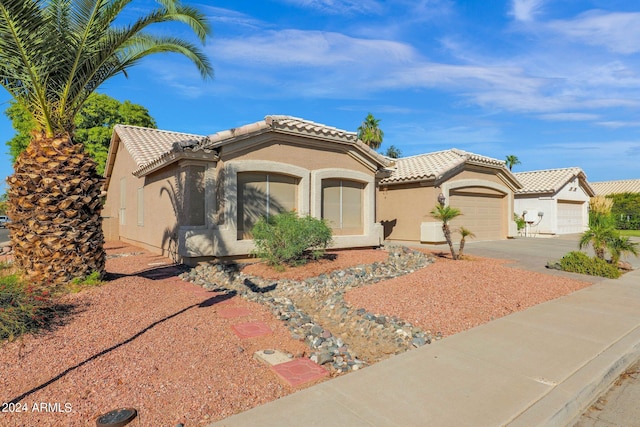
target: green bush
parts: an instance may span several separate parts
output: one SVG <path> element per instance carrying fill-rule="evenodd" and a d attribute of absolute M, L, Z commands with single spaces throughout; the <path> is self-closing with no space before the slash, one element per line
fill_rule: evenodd
<path fill-rule="evenodd" d="M 326 248 L 332 241 L 332 231 L 325 221 L 308 216 L 300 217 L 294 212 L 285 212 L 280 214 L 272 216 L 268 219 L 263 218 L 257 221 L 253 228 L 252 233 L 256 248 L 252 254 L 265 260 L 271 265 L 280 270 L 284 269 L 284 264 L 295 265 L 304 264 L 309 258 L 316 259 L 323 255 Z"/>
<path fill-rule="evenodd" d="M 573 272 L 577 273 L 610 278 L 618 278 L 621 274 L 617 267 L 602 259 L 595 257 L 590 257 L 583 252 L 573 251 L 564 256 L 560 261 L 560 265 L 563 271 Z"/>
<path fill-rule="evenodd" d="M 46 324 L 48 317 L 51 313 L 52 305 L 52 300 L 48 290 L 23 283 L 16 274 L 4 276 L 0 278 L 0 341 L 7 339 L 12 340 L 21 335 L 35 330 L 42 327 Z"/>

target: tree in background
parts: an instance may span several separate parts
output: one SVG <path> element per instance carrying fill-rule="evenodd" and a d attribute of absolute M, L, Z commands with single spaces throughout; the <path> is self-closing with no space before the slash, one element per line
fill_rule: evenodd
<path fill-rule="evenodd" d="M 111 137 L 115 124 L 121 124 L 132 125 L 153 128 L 157 127 L 155 121 L 149 114 L 148 110 L 143 106 L 126 101 L 123 103 L 105 94 L 92 93 L 87 100 L 74 121 L 75 127 L 75 142 L 83 144 L 86 151 L 97 164 L 96 169 L 98 174 L 103 175 Z M 13 162 L 15 162 L 19 154 L 27 148 L 32 133 L 36 127 L 36 123 L 24 106 L 12 100 L 9 107 L 4 114 L 11 120 L 13 126 L 17 133 L 13 138 L 6 143 L 9 147 Z"/>
<path fill-rule="evenodd" d="M 385 153 L 385 156 L 395 159 L 399 158 L 402 154 L 401 150 L 394 145 L 390 145 L 387 149 Z"/>
<path fill-rule="evenodd" d="M 512 171 L 513 166 L 521 164 L 517 156 L 513 155 L 507 155 L 505 160 L 506 164 L 510 171 Z"/>
<path fill-rule="evenodd" d="M 362 123 L 357 130 L 357 134 L 359 139 L 374 150 L 378 149 L 382 143 L 384 136 L 384 132 L 379 128 L 379 124 L 380 120 L 376 118 L 369 112 L 365 119 Z"/>
<path fill-rule="evenodd" d="M 617 194 L 606 195 L 607 198 L 613 201 L 611 212 L 616 224 L 616 228 L 620 230 L 640 230 L 640 193 L 619 193 Z"/>
<path fill-rule="evenodd" d="M 16 266 L 35 282 L 56 285 L 96 273 L 103 275 L 106 258 L 100 213 L 102 208 L 100 193 L 103 179 L 96 173 L 96 164 L 74 139 L 75 119 L 91 94 L 108 79 L 125 72 L 150 54 L 174 52 L 185 56 L 195 64 L 203 77 L 212 76 L 213 71 L 206 56 L 193 44 L 178 37 L 166 37 L 150 31 L 156 24 L 173 22 L 186 24 L 203 44 L 211 31 L 205 16 L 195 8 L 182 5 L 179 0 L 158 0 L 159 6 L 145 14 L 139 9 L 126 8 L 133 0 L 9 0 L 0 3 L 0 83 L 30 114 L 36 124 L 29 145 L 18 157 L 14 165 L 14 174 L 8 178 L 10 228 Z M 138 14 L 128 26 L 121 22 L 137 10 Z"/>

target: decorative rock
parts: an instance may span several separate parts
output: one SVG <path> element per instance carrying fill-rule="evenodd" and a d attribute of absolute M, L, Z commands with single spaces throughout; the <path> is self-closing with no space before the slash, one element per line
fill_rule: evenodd
<path fill-rule="evenodd" d="M 432 264 L 434 260 L 423 253 L 404 247 L 387 247 L 388 255 L 387 261 L 347 269 L 299 281 L 283 279 L 277 283 L 242 273 L 241 267 L 235 264 L 203 263 L 180 275 L 182 279 L 201 285 L 206 289 L 241 296 L 250 301 L 254 301 L 269 307 L 275 316 L 288 324 L 293 339 L 302 340 L 312 349 L 310 357 L 314 362 L 324 364 L 338 372 L 346 372 L 364 367 L 366 362 L 356 359 L 355 354 L 343 340 L 313 321 L 311 317 L 296 306 L 296 302 L 302 298 L 307 301 L 314 300 L 318 303 L 313 314 L 319 319 L 327 319 L 349 329 L 351 333 L 359 335 L 366 340 L 375 340 L 396 346 L 396 353 L 408 350 L 416 346 L 413 342 L 425 344 L 431 342 L 431 333 L 425 334 L 420 328 L 414 327 L 398 318 L 369 313 L 363 308 L 354 309 L 344 301 L 344 294 L 347 290 L 403 275 Z"/>

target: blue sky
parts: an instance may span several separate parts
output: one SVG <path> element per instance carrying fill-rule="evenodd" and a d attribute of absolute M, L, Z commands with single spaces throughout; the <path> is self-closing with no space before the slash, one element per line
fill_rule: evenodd
<path fill-rule="evenodd" d="M 406 156 L 453 147 L 500 159 L 513 153 L 523 162 L 514 171 L 580 166 L 591 181 L 640 178 L 640 3 L 629 0 L 511 0 L 507 1 L 399 0 L 276 0 L 244 1 L 221 0 L 208 2 L 184 1 L 200 8 L 209 17 L 215 34 L 204 47 L 216 71 L 214 80 L 202 81 L 194 65 L 176 55 L 152 56 L 130 71 L 128 80 L 121 76 L 107 82 L 99 90 L 122 101 L 127 100 L 146 106 L 160 128 L 206 135 L 259 120 L 270 114 L 290 115 L 349 130 L 355 131 L 369 111 L 378 119 L 385 134 L 382 150 L 393 144 Z M 12 173 L 6 147 L 0 157 L 0 179 Z M 3 115 L 0 119 L 0 135 L 5 142 L 14 134 L 9 121 Z M 182 26 L 163 29 L 184 37 L 191 37 Z M 10 95 L 1 91 L 0 105 L 4 110 Z M 153 3 L 141 0 L 139 8 Z"/>

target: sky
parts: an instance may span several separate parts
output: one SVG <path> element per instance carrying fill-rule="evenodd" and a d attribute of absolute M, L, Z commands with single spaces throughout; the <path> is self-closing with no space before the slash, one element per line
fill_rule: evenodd
<path fill-rule="evenodd" d="M 215 78 L 203 81 L 193 63 L 176 54 L 153 55 L 128 71 L 128 78 L 119 76 L 107 81 L 99 90 L 121 101 L 129 100 L 146 107 L 161 129 L 206 135 L 262 120 L 267 115 L 286 114 L 354 132 L 369 112 L 379 119 L 384 138 L 381 151 L 394 144 L 406 156 L 455 148 L 499 159 L 515 154 L 521 162 L 513 172 L 581 166 L 590 182 L 640 178 L 640 2 L 633 0 L 467 0 L 336 0 L 184 1 L 208 15 L 214 34 L 203 47 L 215 70 Z M 173 23 L 155 31 L 195 40 L 187 28 Z M 0 180 L 13 173 L 7 146 L 0 150 Z M 123 17 L 123 21 L 156 4 L 148 0 L 136 1 Z M 0 139 L 7 141 L 15 134 L 8 119 L 0 114 Z M 5 110 L 11 95 L 0 89 L 0 109 Z"/>

